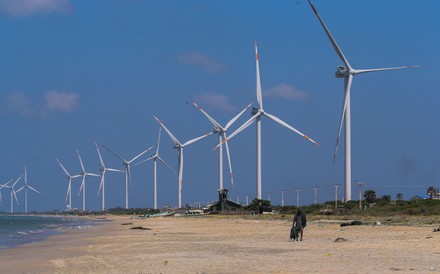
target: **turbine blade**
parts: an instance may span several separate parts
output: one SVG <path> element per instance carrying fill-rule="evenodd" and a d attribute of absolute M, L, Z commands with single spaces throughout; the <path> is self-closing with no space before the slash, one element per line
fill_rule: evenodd
<path fill-rule="evenodd" d="M 103 147 L 111 153 L 122 161 L 124 162 L 128 162 L 126 160 L 114 152 L 109 148 L 104 145 L 102 145 Z"/>
<path fill-rule="evenodd" d="M 160 125 L 167 133 L 173 141 L 177 144 L 181 145 L 181 144 L 177 138 L 168 130 L 165 126 L 157 117 L 153 115 L 153 116 Z"/>
<path fill-rule="evenodd" d="M 67 170 L 65 168 L 57 158 L 56 160 L 59 164 L 63 170 L 65 172 L 66 176 L 71 177 Z"/>
<path fill-rule="evenodd" d="M 71 180 L 69 180 L 68 187 L 66 195 L 66 199 L 65 199 L 67 203 L 69 194 L 71 191 Z"/>
<path fill-rule="evenodd" d="M 25 174 L 21 174 L 21 177 L 20 175 L 12 185 L 12 188 L 18 183 L 23 176 Z"/>
<path fill-rule="evenodd" d="M 399 67 L 395 67 L 383 68 L 371 69 L 367 69 L 355 70 L 355 74 L 359 74 L 373 72 L 381 71 L 392 70 L 406 69 L 413 68 L 418 68 L 421 66 L 401 66 Z"/>
<path fill-rule="evenodd" d="M 344 118 L 346 113 L 346 110 L 349 98 L 350 98 L 350 92 L 352 80 L 353 76 L 350 74 L 349 73 L 348 78 L 345 78 L 345 94 L 343 106 L 341 114 L 341 118 L 340 120 L 338 133 L 336 143 L 334 152 L 333 157 L 333 162 L 335 161 L 339 145 L 339 142 L 342 129 L 342 126 L 344 122 Z"/>
<path fill-rule="evenodd" d="M 122 172 L 122 173 L 126 171 L 122 170 L 116 169 L 111 168 L 107 168 L 104 170 L 115 172 Z"/>
<path fill-rule="evenodd" d="M 157 159 L 167 167 L 175 174 L 177 175 L 177 172 L 169 165 L 161 158 L 158 156 Z"/>
<path fill-rule="evenodd" d="M 11 188 L 11 190 L 18 206 L 19 202 L 17 197 L 16 194 L 16 193 L 13 188 L 12 190 Z"/>
<path fill-rule="evenodd" d="M 309 3 L 313 11 L 317 17 L 331 43 L 333 46 L 339 57 L 343 62 L 348 70 L 351 70 L 352 68 L 335 40 L 325 24 L 321 18 L 313 4 L 312 4 L 310 0 L 308 0 Z"/>
<path fill-rule="evenodd" d="M 256 65 L 256 85 L 257 101 L 259 105 L 259 109 L 263 109 L 262 93 L 261 86 L 260 74 L 259 63 L 259 59 L 258 52 L 257 43 L 255 40 L 255 47 Z"/>
<path fill-rule="evenodd" d="M 228 142 L 225 143 L 227 157 L 228 161 L 229 168 L 230 174 L 231 186 L 232 190 L 234 188 L 234 184 L 232 168 L 230 153 L 229 148 Z M 225 132 L 223 135 L 223 139 L 227 139 L 226 134 Z"/>
<path fill-rule="evenodd" d="M 41 194 L 39 191 L 28 185 L 28 189 L 29 188 L 35 192 L 39 194 Z"/>
<path fill-rule="evenodd" d="M 101 174 L 101 179 L 98 191 L 98 195 L 99 195 L 104 184 L 105 169 L 104 168 L 102 175 Z"/>
<path fill-rule="evenodd" d="M 161 135 L 162 127 L 159 127 L 158 139 L 156 149 L 156 155 L 158 155 L 159 151 L 160 143 Z"/>
<path fill-rule="evenodd" d="M 309 137 L 293 127 L 288 124 L 279 118 L 273 115 L 266 112 L 263 114 L 265 115 L 269 118 L 283 126 L 293 131 L 307 140 L 313 143 L 318 146 L 320 145 L 315 141 L 313 140 Z"/>
<path fill-rule="evenodd" d="M 99 148 L 96 142 L 95 143 L 95 144 L 97 151 L 100 161 L 102 169 L 103 168 L 105 168 L 105 167 L 102 156 L 100 152 Z"/>
<path fill-rule="evenodd" d="M 26 186 L 23 186 L 17 190 L 16 193 L 17 193 L 23 190 Z"/>
<path fill-rule="evenodd" d="M 128 162 L 129 164 L 131 163 L 146 153 L 154 147 L 155 146 L 152 146 L 148 148 L 144 151 L 139 154 Z"/>
<path fill-rule="evenodd" d="M 239 113 L 232 119 L 227 123 L 224 129 L 225 129 L 225 131 L 242 115 L 245 111 L 249 109 L 252 104 L 252 102 L 249 104 Z"/>
<path fill-rule="evenodd" d="M 213 150 L 217 149 L 219 147 L 231 139 L 236 135 L 245 129 L 253 123 L 253 121 L 257 119 L 258 117 L 258 116 L 262 115 L 262 112 L 257 112 L 256 114 L 249 119 L 244 123 L 237 129 L 225 139 L 223 139 L 222 143 L 214 147 Z"/>
<path fill-rule="evenodd" d="M 84 191 L 85 185 L 85 179 L 86 175 L 85 174 L 81 177 L 83 177 L 79 192 L 78 193 L 78 197 L 80 195 L 81 191 Z"/>
<path fill-rule="evenodd" d="M 204 138 L 213 134 L 213 131 L 212 131 L 208 133 L 193 139 L 189 140 L 182 145 L 182 147 L 184 147 L 193 143 Z"/>
<path fill-rule="evenodd" d="M 198 105 L 193 101 L 192 104 L 200 111 L 201 111 L 204 116 L 207 117 L 208 120 L 216 127 L 220 129 L 223 129 L 221 125 L 205 111 Z"/>
<path fill-rule="evenodd" d="M 77 152 L 80 163 L 82 171 L 85 173 L 85 169 L 80 155 L 78 149 L 76 150 Z"/>
<path fill-rule="evenodd" d="M 133 165 L 136 166 L 137 166 L 148 161 L 157 157 L 155 154 L 154 156 L 152 156 L 139 162 Z"/>

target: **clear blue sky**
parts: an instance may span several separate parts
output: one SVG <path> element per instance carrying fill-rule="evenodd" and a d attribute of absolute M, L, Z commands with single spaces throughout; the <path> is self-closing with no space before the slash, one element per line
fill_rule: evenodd
<path fill-rule="evenodd" d="M 306 1 L 158 1 L 0 0 L 0 125 L 0 183 L 16 178 L 28 167 L 28 183 L 43 193 L 29 195 L 29 210 L 64 209 L 67 180 L 54 158 L 59 158 L 73 175 L 81 169 L 74 149 L 78 148 L 88 171 L 98 172 L 99 164 L 94 141 L 109 147 L 126 158 L 131 158 L 156 142 L 158 126 L 151 114 L 158 116 L 180 141 L 185 141 L 210 131 L 211 124 L 190 102 L 194 100 L 223 125 L 251 101 L 256 104 L 254 40 L 258 41 L 264 105 L 266 111 L 283 119 L 321 144 L 319 148 L 263 116 L 263 199 L 271 192 L 272 203 L 281 204 L 281 190 L 286 190 L 285 204 L 296 204 L 296 188 L 300 188 L 300 204 L 312 204 L 314 199 L 312 186 L 319 186 L 318 201 L 334 200 L 334 183 L 343 184 L 343 148 L 339 152 L 335 164 L 332 160 L 343 96 L 343 80 L 334 77 L 335 68 L 342 64 Z M 380 196 L 402 193 L 407 200 L 417 194 L 424 194 L 429 185 L 440 187 L 440 132 L 438 125 L 440 93 L 439 70 L 440 62 L 439 1 L 394 0 L 384 1 L 314 0 L 314 4 L 353 67 L 370 68 L 406 65 L 421 65 L 418 69 L 384 72 L 355 76 L 352 88 L 352 181 L 363 181 Z M 217 152 L 211 150 L 218 138 L 212 136 L 186 148 L 182 198 L 184 204 L 217 200 Z M 229 193 L 232 200 L 255 197 L 255 128 L 254 124 L 229 142 L 236 186 Z M 151 162 L 133 168 L 129 207 L 153 207 L 153 166 Z M 162 166 L 158 168 L 158 203 L 177 204 L 177 177 Z M 108 207 L 125 206 L 124 177 L 120 173 L 106 176 L 106 203 Z M 100 210 L 99 179 L 87 178 L 87 209 Z M 170 138 L 163 133 L 160 155 L 177 170 L 177 153 Z M 122 168 L 121 162 L 105 150 L 101 149 L 107 167 Z M 81 207 L 81 199 L 78 195 L 80 180 L 73 182 L 73 207 Z M 3 204 L 0 210 L 9 212 L 9 194 L 2 189 Z M 231 127 L 230 133 L 251 116 L 248 111 Z M 19 192 L 20 206 L 14 205 L 15 211 L 24 211 L 24 194 Z M 230 186 L 225 161 L 225 187 Z M 353 185 L 353 199 L 357 199 L 358 188 Z M 338 197 L 344 194 L 341 186 Z"/>

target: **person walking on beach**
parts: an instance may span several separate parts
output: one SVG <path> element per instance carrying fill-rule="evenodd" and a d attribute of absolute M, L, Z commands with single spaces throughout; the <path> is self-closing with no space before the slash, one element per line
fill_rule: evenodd
<path fill-rule="evenodd" d="M 298 238 L 298 235 L 296 235 L 296 240 L 297 242 L 300 237 L 300 241 L 303 241 L 303 231 L 306 225 L 306 217 L 305 213 L 302 212 L 301 208 L 298 208 L 298 210 L 293 219 L 293 227 L 295 227 L 299 236 Z"/>

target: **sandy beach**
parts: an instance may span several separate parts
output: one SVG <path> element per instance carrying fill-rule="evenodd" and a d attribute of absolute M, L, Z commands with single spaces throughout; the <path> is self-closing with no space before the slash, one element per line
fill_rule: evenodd
<path fill-rule="evenodd" d="M 218 216 L 180 217 L 132 218 L 124 216 L 106 216 L 109 221 L 85 230 L 72 230 L 60 235 L 52 236 L 41 242 L 21 246 L 17 248 L 0 251 L 0 268 L 2 273 L 302 273 L 425 273 L 440 272 L 440 232 L 433 232 L 433 228 L 438 228 L 438 223 L 426 225 L 369 225 L 340 227 L 340 221 L 320 219 L 309 220 L 303 242 L 289 242 L 289 236 L 291 221 L 289 217 L 273 219 L 256 217 Z M 147 229 L 130 229 L 134 227 L 142 227 Z"/>

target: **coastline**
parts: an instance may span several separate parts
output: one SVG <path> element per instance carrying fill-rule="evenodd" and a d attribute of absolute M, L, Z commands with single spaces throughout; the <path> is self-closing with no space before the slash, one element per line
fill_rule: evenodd
<path fill-rule="evenodd" d="M 127 216 L 106 216 L 107 222 L 103 222 L 84 230 L 68 230 L 62 234 L 51 236 L 42 241 L 6 250 L 0 252 L 0 269 L 5 273 L 296 273 L 300 272 L 311 273 L 373 273 L 410 272 L 414 273 L 440 271 L 440 232 L 436 233 L 432 231 L 438 224 L 410 226 L 404 225 L 369 225 L 340 227 L 336 221 L 310 220 L 305 230 L 304 242 L 289 242 L 291 219 L 244 218 L 237 216 L 161 217 L 140 219 Z M 89 216 L 86 220 L 102 220 L 102 216 Z M 140 227 L 145 229 L 130 229 L 134 227 Z"/>

